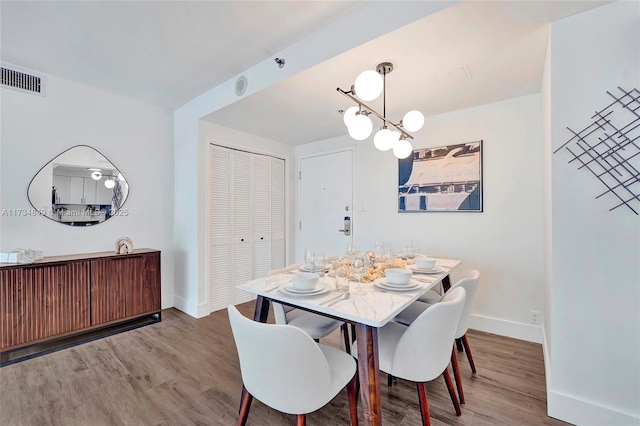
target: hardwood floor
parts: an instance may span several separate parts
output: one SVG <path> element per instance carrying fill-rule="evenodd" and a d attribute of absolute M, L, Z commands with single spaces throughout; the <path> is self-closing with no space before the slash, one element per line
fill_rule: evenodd
<path fill-rule="evenodd" d="M 5 367 L 0 370 L 0 421 L 1 425 L 234 425 L 237 418 L 241 389 L 241 378 L 235 348 L 225 309 L 198 320 L 174 309 L 166 309 L 162 315 L 162 322 Z M 459 357 L 466 399 L 461 416 L 456 416 L 444 382 L 438 378 L 426 386 L 433 425 L 567 425 L 546 415 L 544 367 L 540 345 L 470 330 L 468 336 L 478 371 L 473 377 L 465 356 Z M 382 374 L 382 407 L 384 425 L 414 426 L 422 424 L 415 384 L 398 380 L 391 389 L 386 387 L 386 376 Z M 350 420 L 345 389 L 332 402 L 307 417 L 307 425 L 348 425 Z M 247 424 L 265 426 L 295 425 L 295 417 L 277 412 L 254 399 Z M 340 348 L 344 347 L 338 330 L 321 342 Z M 253 302 L 239 306 L 244 315 L 252 317 L 253 306 Z"/>

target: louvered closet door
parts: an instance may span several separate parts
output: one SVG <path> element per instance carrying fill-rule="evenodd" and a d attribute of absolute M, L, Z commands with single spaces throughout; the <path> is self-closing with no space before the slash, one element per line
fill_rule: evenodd
<path fill-rule="evenodd" d="M 211 145 L 210 150 L 210 251 L 209 257 L 210 261 L 209 269 L 210 273 L 210 310 L 214 311 L 226 308 L 231 301 L 231 237 L 232 233 L 231 224 L 231 196 L 232 192 L 231 183 L 232 150 Z"/>
<path fill-rule="evenodd" d="M 268 270 L 272 269 L 271 266 L 271 157 L 259 155 L 253 155 L 253 207 L 253 278 L 267 275 Z"/>
<path fill-rule="evenodd" d="M 235 289 L 235 285 L 242 284 L 252 279 L 252 234 L 251 230 L 252 206 L 252 176 L 251 172 L 253 167 L 252 154 L 240 151 L 234 151 L 233 160 L 232 212 L 233 224 L 233 250 L 232 267 L 233 303 L 236 304 L 251 300 L 251 294 L 240 290 Z"/>
<path fill-rule="evenodd" d="M 279 269 L 285 267 L 285 171 L 285 163 L 283 159 L 271 158 L 271 269 Z"/>

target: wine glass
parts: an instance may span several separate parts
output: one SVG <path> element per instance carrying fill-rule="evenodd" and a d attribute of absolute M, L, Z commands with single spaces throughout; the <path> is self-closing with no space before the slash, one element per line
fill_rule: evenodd
<path fill-rule="evenodd" d="M 383 252 L 385 247 L 383 240 L 376 238 L 374 243 L 375 245 L 375 251 L 376 255 L 380 255 L 379 256 L 380 261 L 382 261 Z"/>
<path fill-rule="evenodd" d="M 358 283 L 358 288 L 357 290 L 358 294 L 361 294 L 360 285 L 362 279 L 366 273 L 366 263 L 364 257 L 360 254 L 358 254 L 353 257 L 352 271 L 351 271 L 354 278 L 356 278 Z"/>

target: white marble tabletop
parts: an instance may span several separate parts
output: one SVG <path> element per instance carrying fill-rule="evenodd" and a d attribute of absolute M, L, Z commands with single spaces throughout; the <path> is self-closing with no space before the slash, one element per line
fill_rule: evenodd
<path fill-rule="evenodd" d="M 442 272 L 433 274 L 422 274 L 414 272 L 412 280 L 420 284 L 420 288 L 410 291 L 397 291 L 385 290 L 377 287 L 372 283 L 361 283 L 358 293 L 358 283 L 350 281 L 349 298 L 340 301 L 330 306 L 326 306 L 332 300 L 344 293 L 344 291 L 336 291 L 333 278 L 321 278 L 321 282 L 330 284 L 331 290 L 325 293 L 317 295 L 294 295 L 283 291 L 282 287 L 290 283 L 292 272 L 284 273 L 270 277 L 259 278 L 237 286 L 236 288 L 276 301 L 280 301 L 334 317 L 375 327 L 382 327 L 420 296 L 443 280 L 462 261 L 451 259 L 437 259 L 436 265 L 442 268 Z"/>

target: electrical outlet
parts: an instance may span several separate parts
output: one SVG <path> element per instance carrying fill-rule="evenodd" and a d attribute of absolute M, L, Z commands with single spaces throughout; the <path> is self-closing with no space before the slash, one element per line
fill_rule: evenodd
<path fill-rule="evenodd" d="M 531 323 L 536 325 L 540 324 L 540 311 L 531 310 Z"/>

